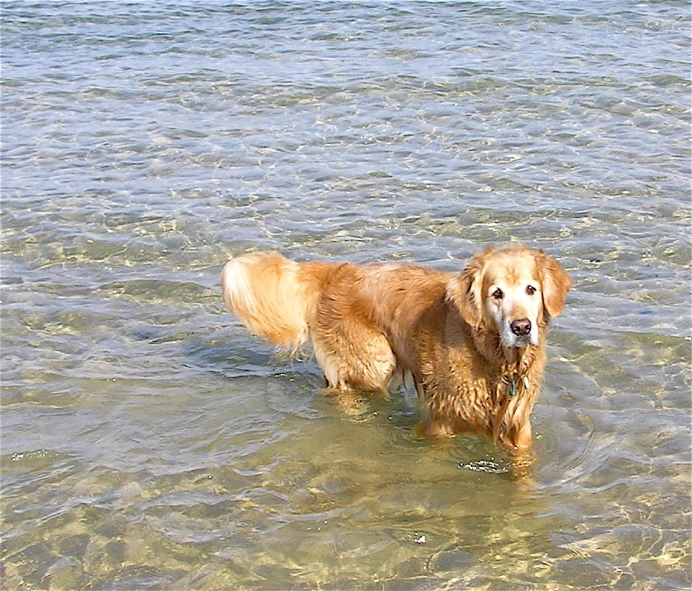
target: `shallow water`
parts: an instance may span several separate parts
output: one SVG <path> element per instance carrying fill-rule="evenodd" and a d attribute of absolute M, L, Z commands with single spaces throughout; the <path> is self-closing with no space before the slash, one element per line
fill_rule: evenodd
<path fill-rule="evenodd" d="M 2 24 L 2 544 L 2 577 L 7 589 L 687 589 L 690 585 L 690 484 L 689 3 L 588 2 L 574 6 L 559 2 L 191 3 L 4 2 Z M 484 244 L 516 241 L 543 248 L 559 259 L 576 281 L 565 313 L 553 326 L 545 387 L 535 411 L 535 484 L 529 491 L 509 479 L 503 452 L 474 437 L 432 443 L 412 436 L 422 411 L 410 394 L 369 402 L 347 414 L 316 393 L 322 383 L 317 365 L 278 359 L 223 309 L 217 277 L 227 257 L 252 249 L 276 248 L 299 260 L 319 259 L 416 261 L 453 271 Z"/>

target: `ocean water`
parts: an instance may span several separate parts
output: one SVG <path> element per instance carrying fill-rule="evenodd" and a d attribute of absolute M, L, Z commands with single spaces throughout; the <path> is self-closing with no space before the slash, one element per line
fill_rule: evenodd
<path fill-rule="evenodd" d="M 496 2 L 18 2 L 9 0 L 2 9 L 2 229 L 1 568 L 3 589 L 37 589 L 390 589 L 687 589 L 692 585 L 690 423 L 690 11 L 688 2 L 556 1 Z M 222 306 L 218 274 L 228 257 L 254 249 L 277 249 L 296 260 L 411 261 L 453 271 L 486 245 L 518 242 L 545 249 L 568 269 L 576 284 L 551 332 L 546 382 L 534 412 L 535 452 L 532 487 L 519 486 L 507 474 L 504 452 L 474 436 L 433 443 L 413 436 L 423 411 L 412 394 L 365 402 L 347 412 L 318 394 L 322 378 L 313 360 L 286 361 L 245 330 Z"/>

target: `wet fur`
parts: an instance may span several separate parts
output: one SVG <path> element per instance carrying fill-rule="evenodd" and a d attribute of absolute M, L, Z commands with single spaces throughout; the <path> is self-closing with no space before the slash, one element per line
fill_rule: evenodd
<path fill-rule="evenodd" d="M 324 372 L 329 387 L 339 391 L 370 391 L 386 394 L 393 378 L 411 376 L 418 392 L 425 398 L 431 415 L 421 429 L 432 437 L 480 431 L 514 451 L 528 450 L 532 440 L 530 416 L 542 380 L 546 357 L 546 334 L 549 318 L 560 314 L 572 281 L 557 262 L 542 252 L 519 247 L 486 250 L 472 258 L 462 273 L 443 273 L 420 266 L 404 264 L 295 263 L 274 252 L 244 254 L 229 261 L 222 271 L 222 290 L 227 306 L 252 331 L 279 347 L 295 351 L 311 339 L 317 362 Z M 518 317 L 530 320 L 535 334 L 515 338 L 510 326 Z M 533 283 L 538 292 L 530 295 L 526 282 Z M 496 298 L 499 289 L 504 297 Z"/>

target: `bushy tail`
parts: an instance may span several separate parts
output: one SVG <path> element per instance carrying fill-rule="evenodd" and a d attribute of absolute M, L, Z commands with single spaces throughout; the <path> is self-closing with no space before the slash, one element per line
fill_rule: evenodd
<path fill-rule="evenodd" d="M 316 294 L 313 283 L 305 278 L 305 273 L 301 268 L 301 264 L 289 260 L 275 252 L 247 253 L 232 259 L 225 265 L 221 277 L 223 297 L 230 310 L 240 319 L 249 331 L 263 337 L 273 344 L 287 350 L 295 351 L 309 340 L 309 320 Z"/>

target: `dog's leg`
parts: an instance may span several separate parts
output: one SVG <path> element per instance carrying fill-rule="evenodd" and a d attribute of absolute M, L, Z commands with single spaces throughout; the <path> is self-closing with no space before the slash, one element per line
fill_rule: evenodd
<path fill-rule="evenodd" d="M 472 431 L 469 429 L 455 429 L 448 423 L 435 418 L 432 414 L 428 419 L 417 424 L 414 428 L 414 434 L 419 437 L 436 438 L 448 438 L 452 437 L 457 433 Z"/>
<path fill-rule="evenodd" d="M 532 428 L 529 420 L 526 420 L 519 428 L 510 432 L 508 437 L 503 439 L 503 443 L 509 451 L 510 459 L 510 476 L 512 480 L 520 481 L 530 489 L 533 483 L 532 468 L 535 462 L 535 456 L 532 452 Z"/>
<path fill-rule="evenodd" d="M 513 427 L 505 434 L 501 436 L 501 441 L 513 455 L 520 455 L 529 453 L 532 445 L 532 430 L 530 420 L 527 419 L 522 425 Z"/>
<path fill-rule="evenodd" d="M 526 452 L 530 450 L 532 443 L 532 429 L 530 421 L 527 419 L 518 431 L 516 438 L 515 446 L 519 450 Z"/>
<path fill-rule="evenodd" d="M 316 360 L 324 372 L 328 388 L 336 390 L 349 390 L 373 392 L 388 397 L 388 385 L 396 370 L 396 359 L 387 339 L 384 335 L 372 328 L 361 324 L 357 326 L 352 322 L 332 324 L 328 330 L 314 330 L 312 336 L 313 346 Z"/>

